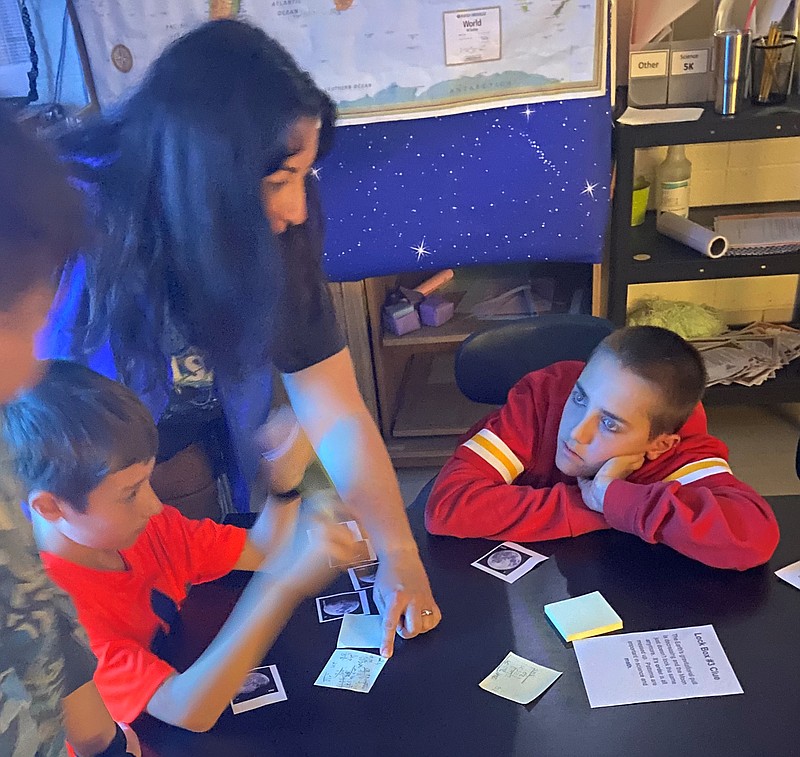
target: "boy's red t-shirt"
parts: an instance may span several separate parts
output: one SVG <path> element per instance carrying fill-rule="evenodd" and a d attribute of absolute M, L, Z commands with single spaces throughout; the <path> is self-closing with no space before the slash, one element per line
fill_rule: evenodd
<path fill-rule="evenodd" d="M 237 527 L 220 525 L 210 520 L 190 520 L 173 507 L 165 506 L 161 513 L 151 518 L 145 530 L 132 547 L 120 553 L 128 567 L 126 571 L 109 571 L 86 568 L 46 552 L 41 555 L 46 570 L 54 582 L 71 596 L 77 608 L 79 621 L 87 631 L 92 649 L 98 658 L 98 666 L 93 679 L 112 717 L 119 722 L 130 723 L 143 712 L 154 693 L 175 670 L 149 650 L 156 636 L 169 631 L 170 625 L 192 585 L 214 580 L 231 572 L 242 552 L 248 532 Z"/>

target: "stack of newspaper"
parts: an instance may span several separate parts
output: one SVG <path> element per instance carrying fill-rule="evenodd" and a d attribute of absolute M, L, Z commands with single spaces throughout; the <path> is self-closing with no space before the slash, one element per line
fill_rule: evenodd
<path fill-rule="evenodd" d="M 758 385 L 775 376 L 778 370 L 800 356 L 800 330 L 788 326 L 766 323 L 754 323 L 740 330 L 726 332 L 715 338 L 691 341 L 703 355 L 708 375 L 708 386 L 719 384 L 728 385 L 734 383 L 750 386 Z"/>

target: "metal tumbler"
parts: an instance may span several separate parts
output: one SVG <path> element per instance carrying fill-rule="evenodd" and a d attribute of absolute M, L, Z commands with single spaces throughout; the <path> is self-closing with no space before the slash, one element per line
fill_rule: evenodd
<path fill-rule="evenodd" d="M 739 30 L 714 32 L 715 92 L 715 111 L 720 114 L 730 116 L 736 114 L 738 105 L 743 101 L 746 79 L 747 44 L 749 36 Z"/>

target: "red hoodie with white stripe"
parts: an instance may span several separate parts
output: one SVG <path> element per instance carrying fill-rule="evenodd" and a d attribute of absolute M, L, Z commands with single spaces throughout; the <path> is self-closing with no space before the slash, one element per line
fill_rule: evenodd
<path fill-rule="evenodd" d="M 708 434 L 705 413 L 700 404 L 680 430 L 680 443 L 654 460 L 649 460 L 625 480 L 612 481 L 606 490 L 603 514 L 587 508 L 575 478 L 562 474 L 555 465 L 558 430 L 563 408 L 585 363 L 568 360 L 528 374 L 511 389 L 506 405 L 484 418 L 467 433 L 437 479 L 426 506 L 426 525 L 431 534 L 523 541 L 538 541 L 573 536 L 610 527 L 633 534 L 650 543 L 662 543 L 689 557 L 714 567 L 744 570 L 769 561 L 780 539 L 776 519 L 768 503 L 751 488 L 734 477 L 730 469 L 726 444 Z"/>

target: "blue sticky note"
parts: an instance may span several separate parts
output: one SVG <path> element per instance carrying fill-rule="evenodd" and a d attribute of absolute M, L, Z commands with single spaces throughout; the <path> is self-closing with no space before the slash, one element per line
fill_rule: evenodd
<path fill-rule="evenodd" d="M 586 638 L 622 629 L 623 625 L 622 620 L 605 599 L 600 592 L 596 591 L 588 594 L 545 605 L 543 611 L 562 636 L 568 642 Z"/>
<path fill-rule="evenodd" d="M 342 618 L 342 622 L 336 648 L 381 648 L 384 636 L 383 619 L 381 615 L 361 615 L 345 614 Z"/>

